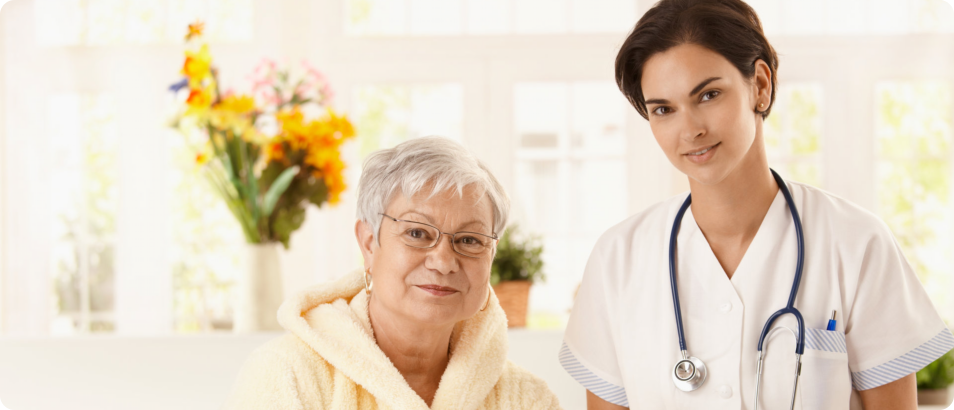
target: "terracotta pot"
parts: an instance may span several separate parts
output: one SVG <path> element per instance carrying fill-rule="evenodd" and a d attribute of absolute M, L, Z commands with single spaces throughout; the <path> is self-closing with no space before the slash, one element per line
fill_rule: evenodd
<path fill-rule="evenodd" d="M 508 327 L 526 327 L 528 298 L 531 283 L 528 281 L 504 281 L 492 287 L 506 315 L 508 323 Z"/>
<path fill-rule="evenodd" d="M 919 389 L 917 393 L 918 399 L 918 405 L 938 405 L 945 406 L 951 404 L 954 397 L 954 391 L 950 387 L 945 389 Z"/>
<path fill-rule="evenodd" d="M 281 270 L 279 264 L 279 243 L 266 243 L 264 244 L 246 244 L 245 250 L 243 254 L 243 268 L 237 282 L 237 304 L 234 310 L 235 314 L 233 332 L 238 333 L 272 332 L 282 330 L 277 320 L 277 311 L 283 300 L 283 290 Z"/>

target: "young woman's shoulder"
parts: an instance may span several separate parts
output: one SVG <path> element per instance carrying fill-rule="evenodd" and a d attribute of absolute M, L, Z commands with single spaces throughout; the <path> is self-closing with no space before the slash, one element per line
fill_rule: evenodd
<path fill-rule="evenodd" d="M 893 241 L 893 236 L 887 224 L 878 216 L 861 206 L 828 191 L 806 184 L 795 182 L 789 182 L 806 234 L 809 232 L 825 234 L 836 241 L 846 240 L 855 243 L 874 240 L 882 240 Z"/>

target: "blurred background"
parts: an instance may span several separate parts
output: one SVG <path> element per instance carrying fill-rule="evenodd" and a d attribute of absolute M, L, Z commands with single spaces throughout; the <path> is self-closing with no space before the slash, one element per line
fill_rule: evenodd
<path fill-rule="evenodd" d="M 0 335 L 14 337 L 63 337 L 103 334 L 138 337 L 225 332 L 232 330 L 243 235 L 224 203 L 195 174 L 193 154 L 167 123 L 178 102 L 167 86 L 179 80 L 187 24 L 203 20 L 222 88 L 248 92 L 252 72 L 264 57 L 285 65 L 307 60 L 327 77 L 334 91 L 333 107 L 350 116 L 358 136 L 342 148 L 348 187 L 337 206 L 312 207 L 281 258 L 286 294 L 342 275 L 362 265 L 353 237 L 356 187 L 362 159 L 372 151 L 425 135 L 442 135 L 461 142 L 488 164 L 513 198 L 513 219 L 523 231 L 541 237 L 546 280 L 530 288 L 529 329 L 563 329 L 591 247 L 605 229 L 650 205 L 688 189 L 686 178 L 673 169 L 657 146 L 645 121 L 628 105 L 613 83 L 613 62 L 619 45 L 652 0 L 14 0 L 2 5 L 0 59 Z M 780 56 L 778 100 L 765 126 L 771 165 L 786 178 L 819 186 L 874 212 L 887 222 L 943 317 L 954 321 L 954 9 L 948 0 L 750 0 Z"/>

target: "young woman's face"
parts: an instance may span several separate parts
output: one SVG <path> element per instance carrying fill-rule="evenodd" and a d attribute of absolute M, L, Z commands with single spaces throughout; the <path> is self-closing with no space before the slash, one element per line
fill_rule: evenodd
<path fill-rule="evenodd" d="M 754 111 L 764 111 L 770 103 L 771 81 L 769 68 L 762 60 L 757 61 L 755 78 L 747 79 L 724 57 L 706 48 L 692 44 L 683 44 L 654 55 L 645 63 L 641 83 L 652 131 L 658 143 L 674 166 L 695 181 L 707 185 L 717 184 L 736 171 L 745 172 L 744 165 L 762 153 L 761 144 L 754 144 L 761 135 L 761 115 Z"/>

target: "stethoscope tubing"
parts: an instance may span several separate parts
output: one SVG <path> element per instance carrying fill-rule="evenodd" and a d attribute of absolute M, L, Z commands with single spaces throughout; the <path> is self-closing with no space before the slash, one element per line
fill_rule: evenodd
<path fill-rule="evenodd" d="M 775 320 L 785 314 L 792 314 L 796 318 L 798 325 L 798 331 L 796 347 L 796 354 L 801 355 L 804 351 L 804 321 L 801 314 L 794 306 L 802 275 L 804 263 L 804 239 L 801 221 L 790 192 L 784 181 L 775 171 L 770 169 L 773 176 L 786 201 L 793 218 L 797 237 L 797 260 L 795 276 L 786 307 L 773 313 L 765 324 L 760 336 L 758 344 L 758 352 L 762 351 L 765 338 Z M 687 351 L 677 285 L 676 284 L 676 259 L 677 237 L 683 216 L 691 204 L 691 193 L 680 208 L 675 218 L 670 236 L 669 251 L 669 272 L 678 339 L 681 353 Z"/>

